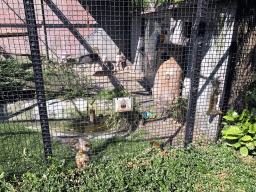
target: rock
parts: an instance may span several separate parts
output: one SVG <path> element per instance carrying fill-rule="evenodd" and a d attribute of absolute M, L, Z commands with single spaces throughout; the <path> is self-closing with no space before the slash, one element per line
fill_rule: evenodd
<path fill-rule="evenodd" d="M 158 70 L 155 77 L 154 84 L 152 92 L 154 101 L 158 104 L 159 108 L 164 109 L 165 109 L 179 96 L 180 92 L 180 88 L 182 81 L 182 73 L 183 73 L 182 69 L 174 59 L 172 56 L 171 58 L 163 63 Z"/>

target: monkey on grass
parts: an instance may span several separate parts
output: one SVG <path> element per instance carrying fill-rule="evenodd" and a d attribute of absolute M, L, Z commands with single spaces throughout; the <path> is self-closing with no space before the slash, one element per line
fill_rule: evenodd
<path fill-rule="evenodd" d="M 149 144 L 150 144 L 152 149 L 161 149 L 159 150 L 163 151 L 163 146 L 156 142 L 151 140 L 149 140 Z"/>
<path fill-rule="evenodd" d="M 91 147 L 91 143 L 88 141 L 84 139 L 81 138 L 77 139 L 78 138 L 71 140 L 70 145 L 70 147 L 74 148 L 78 151 L 75 158 L 76 162 L 77 165 L 79 169 L 83 169 L 87 167 L 89 163 L 90 159 Z"/>

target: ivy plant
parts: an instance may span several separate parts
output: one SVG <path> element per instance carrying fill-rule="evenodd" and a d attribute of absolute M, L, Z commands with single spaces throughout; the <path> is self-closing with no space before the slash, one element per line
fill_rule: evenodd
<path fill-rule="evenodd" d="M 227 121 L 223 122 L 224 126 L 225 125 L 222 131 L 222 137 L 228 144 L 229 145 L 233 147 L 239 151 L 241 155 L 246 157 L 249 154 L 255 155 L 256 153 L 255 149 L 256 143 L 256 117 L 251 115 L 251 113 L 246 109 L 245 108 L 240 116 L 236 111 L 230 110 L 227 112 L 227 116 L 222 117 Z"/>

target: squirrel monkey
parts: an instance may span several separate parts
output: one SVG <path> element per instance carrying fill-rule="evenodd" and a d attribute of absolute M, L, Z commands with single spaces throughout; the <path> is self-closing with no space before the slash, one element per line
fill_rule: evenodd
<path fill-rule="evenodd" d="M 215 80 L 214 78 L 213 84 L 213 88 L 210 98 L 210 102 L 208 110 L 206 114 L 215 117 L 219 114 L 222 114 L 222 111 L 218 110 L 216 110 L 216 106 L 218 101 L 218 96 L 220 93 L 219 87 L 220 83 L 220 82 L 217 77 Z"/>
<path fill-rule="evenodd" d="M 90 159 L 89 157 L 91 152 L 91 143 L 85 139 L 79 138 L 80 139 L 75 139 L 71 140 L 70 145 L 72 147 L 78 150 L 78 151 L 75 158 L 76 159 L 76 163 L 79 169 L 82 169 L 87 167 L 89 163 Z"/>
<path fill-rule="evenodd" d="M 151 148 L 158 149 L 160 149 L 162 152 L 162 146 L 158 143 L 154 141 L 150 140 L 149 141 L 150 146 L 151 144 Z"/>
<path fill-rule="evenodd" d="M 87 150 L 79 149 L 78 153 L 76 155 L 75 160 L 76 158 L 76 163 L 79 169 L 82 169 L 87 167 L 90 159 L 89 158 L 89 154 Z M 90 149 L 90 146 L 87 146 L 85 147 Z"/>

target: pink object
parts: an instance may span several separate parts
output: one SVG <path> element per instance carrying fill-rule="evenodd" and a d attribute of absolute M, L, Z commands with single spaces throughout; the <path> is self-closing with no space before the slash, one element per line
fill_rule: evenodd
<path fill-rule="evenodd" d="M 121 64 L 123 57 L 123 55 L 121 54 L 116 56 L 116 61 L 115 70 L 117 71 L 121 70 L 122 67 Z"/>

